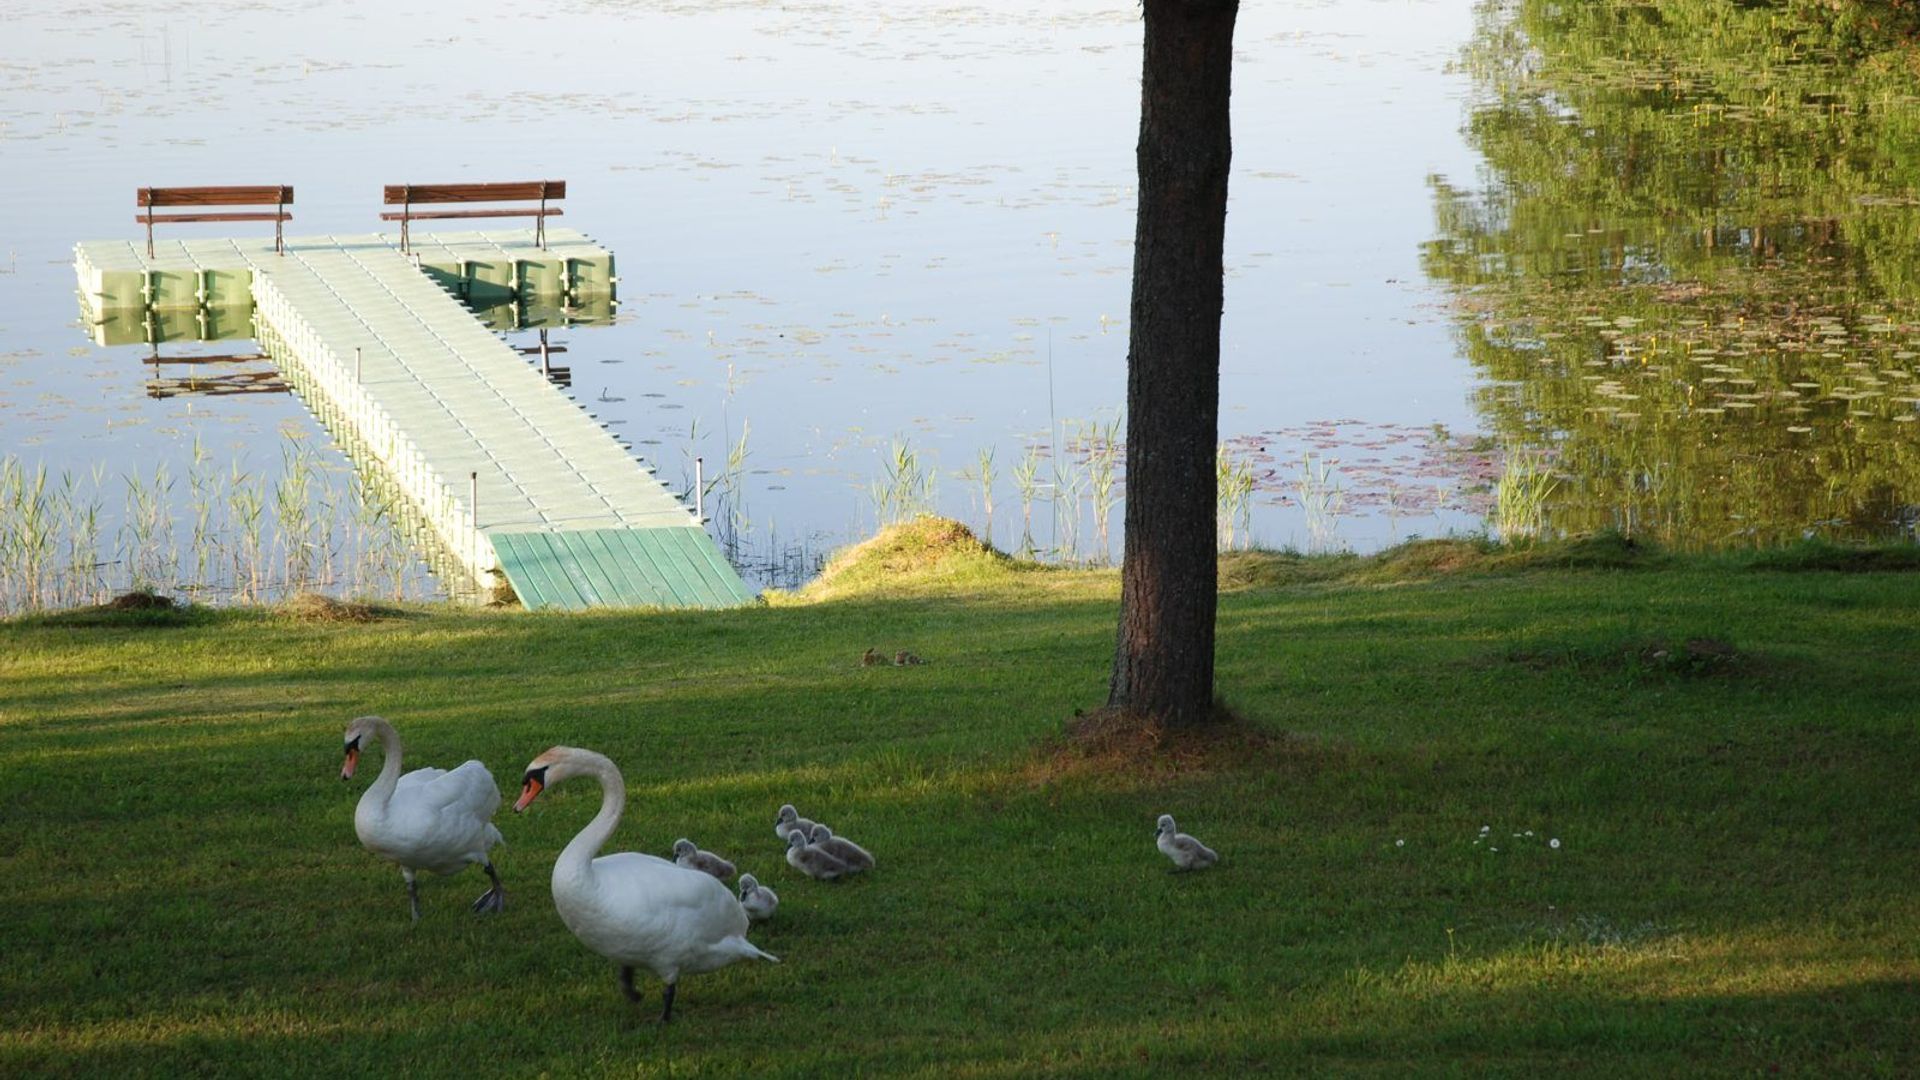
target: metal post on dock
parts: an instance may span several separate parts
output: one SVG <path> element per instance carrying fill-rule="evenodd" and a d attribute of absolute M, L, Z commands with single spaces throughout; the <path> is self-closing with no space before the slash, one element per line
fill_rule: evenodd
<path fill-rule="evenodd" d="M 356 367 L 356 381 L 363 382 L 363 351 L 361 347 L 355 347 Z"/>
<path fill-rule="evenodd" d="M 471 471 L 470 476 L 470 510 L 475 528 L 478 529 L 477 471 Z"/>
<path fill-rule="evenodd" d="M 694 489 L 696 520 L 704 524 L 703 501 L 704 492 L 703 471 L 703 458 L 698 456 L 695 458 L 696 472 Z"/>

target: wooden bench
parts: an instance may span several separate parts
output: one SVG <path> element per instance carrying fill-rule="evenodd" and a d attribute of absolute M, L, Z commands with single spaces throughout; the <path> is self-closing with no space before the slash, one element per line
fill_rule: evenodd
<path fill-rule="evenodd" d="M 283 224 L 292 218 L 285 208 L 293 202 L 293 189 L 289 186 L 211 186 L 200 187 L 141 188 L 137 190 L 136 205 L 149 211 L 136 216 L 136 222 L 147 225 L 147 253 L 149 258 L 154 257 L 153 226 L 159 223 L 195 222 L 275 221 L 276 253 L 284 251 Z M 274 211 L 155 214 L 151 209 L 157 207 L 262 206 L 274 205 Z"/>
<path fill-rule="evenodd" d="M 543 181 L 410 185 L 384 185 L 384 204 L 402 206 L 399 212 L 388 211 L 381 214 L 381 220 L 401 222 L 402 252 L 408 251 L 411 220 L 533 216 L 536 220 L 536 245 L 544 249 L 544 224 L 547 217 L 562 215 L 562 209 L 548 206 L 549 201 L 565 198 L 566 181 Z M 414 210 L 416 204 L 519 202 L 535 200 L 539 202 L 538 208 L 506 208 L 455 210 Z"/>

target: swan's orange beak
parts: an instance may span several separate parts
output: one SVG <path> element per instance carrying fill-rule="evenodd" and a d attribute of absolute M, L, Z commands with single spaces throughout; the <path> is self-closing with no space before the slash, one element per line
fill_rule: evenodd
<path fill-rule="evenodd" d="M 522 791 L 514 806 L 515 813 L 523 811 L 540 793 L 545 788 L 540 779 L 533 776 L 527 776 L 523 782 Z"/>
<path fill-rule="evenodd" d="M 348 745 L 345 750 L 345 756 L 341 774 L 341 780 L 351 779 L 356 768 L 360 750 L 357 745 Z"/>

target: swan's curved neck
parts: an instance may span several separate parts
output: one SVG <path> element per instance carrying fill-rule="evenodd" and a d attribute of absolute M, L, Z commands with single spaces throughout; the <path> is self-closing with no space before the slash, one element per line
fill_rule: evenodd
<path fill-rule="evenodd" d="M 383 761 L 380 773 L 361 799 L 360 807 L 372 813 L 384 814 L 397 785 L 402 769 L 402 748 L 396 731 L 390 723 L 377 719 L 371 726 L 381 744 Z"/>
<path fill-rule="evenodd" d="M 555 864 L 555 876 L 584 876 L 590 874 L 592 861 L 616 828 L 622 816 L 626 795 L 623 777 L 611 760 L 597 753 L 585 752 L 578 756 L 578 771 L 598 778 L 603 790 L 602 806 L 597 814 L 563 850 Z"/>

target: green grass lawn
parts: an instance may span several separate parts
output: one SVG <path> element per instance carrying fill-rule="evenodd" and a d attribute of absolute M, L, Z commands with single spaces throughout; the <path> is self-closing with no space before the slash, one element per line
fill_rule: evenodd
<path fill-rule="evenodd" d="M 771 607 L 725 613 L 558 616 L 430 610 L 368 623 L 320 622 L 264 611 L 66 615 L 0 625 L 0 1074 L 449 1074 L 1082 1076 L 1287 1073 L 1898 1074 L 1920 1071 L 1920 662 L 1920 578 L 1901 557 L 1666 558 L 1604 541 L 1522 554 L 1432 543 L 1369 559 L 1229 558 L 1219 624 L 1219 686 L 1230 704 L 1274 737 L 1270 745 L 1142 769 L 1050 757 L 1044 748 L 1077 708 L 1101 704 L 1114 637 L 1116 574 L 1018 569 L 985 557 L 894 547 Z M 485 761 L 510 801 L 526 761 L 558 742 L 602 750 L 623 768 L 631 796 L 613 848 L 665 852 L 683 834 L 734 859 L 781 893 L 780 915 L 751 936 L 783 960 L 683 979 L 674 1024 L 658 1025 L 659 985 L 636 1008 L 552 911 L 547 878 L 557 852 L 599 806 L 590 781 L 557 786 L 520 817 L 502 807 L 504 915 L 470 915 L 483 875 L 422 879 L 423 920 L 411 925 L 400 874 L 359 848 L 350 820 L 378 753 L 353 783 L 338 779 L 344 725 L 366 711 L 388 716 L 406 739 L 408 767 Z M 876 852 L 878 869 L 843 885 L 817 884 L 787 869 L 771 822 L 788 800 Z M 1162 811 L 1223 853 L 1219 870 L 1176 876 L 1152 844 Z M 865 648 L 914 650 L 924 667 L 861 667 Z"/>

